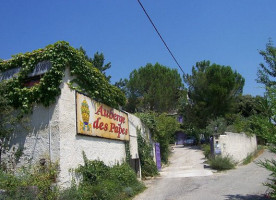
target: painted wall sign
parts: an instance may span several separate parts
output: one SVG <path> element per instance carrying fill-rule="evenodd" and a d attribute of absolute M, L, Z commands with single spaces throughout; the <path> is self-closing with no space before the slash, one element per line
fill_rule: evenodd
<path fill-rule="evenodd" d="M 125 113 L 112 108 L 101 103 L 95 101 L 84 95 L 77 93 L 76 98 L 77 96 L 77 130 L 78 134 L 82 134 L 91 136 L 95 136 L 113 139 L 120 140 L 129 140 L 128 115 Z"/>

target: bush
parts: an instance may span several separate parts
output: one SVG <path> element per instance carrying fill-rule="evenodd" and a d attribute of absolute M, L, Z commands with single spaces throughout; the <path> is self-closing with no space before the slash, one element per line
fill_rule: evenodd
<path fill-rule="evenodd" d="M 157 167 L 153 160 L 153 158 L 151 154 L 152 150 L 152 146 L 141 136 L 140 130 L 137 130 L 138 151 L 141 165 L 142 177 L 159 175 L 158 174 L 158 172 Z"/>
<path fill-rule="evenodd" d="M 144 162 L 142 169 L 142 176 L 145 177 L 155 176 L 159 174 L 158 170 L 157 169 L 156 163 L 154 162 L 152 158 L 148 158 L 150 159 L 146 159 Z"/>
<path fill-rule="evenodd" d="M 209 159 L 209 161 L 210 167 L 212 168 L 220 171 L 225 170 L 233 169 L 235 166 L 235 164 L 233 160 L 229 156 L 225 157 L 220 156 L 216 156 Z"/>
<path fill-rule="evenodd" d="M 56 199 L 58 195 L 58 190 L 55 185 L 57 173 L 57 164 L 51 164 L 44 166 L 36 165 L 32 168 L 28 169 L 22 169 L 18 171 L 16 175 L 9 173 L 1 171 L 0 174 L 0 188 L 6 191 L 4 195 L 0 196 L 3 199 L 13 199 L 11 200 L 18 199 L 18 200 L 25 199 Z"/>
<path fill-rule="evenodd" d="M 83 153 L 84 160 L 84 164 L 74 171 L 82 176 L 82 180 L 77 187 L 74 183 L 70 188 L 63 191 L 60 195 L 59 199 L 64 200 L 77 199 L 86 200 L 116 200 L 125 199 L 133 196 L 144 189 L 144 185 L 137 180 L 135 172 L 133 171 L 127 163 L 117 164 L 111 167 L 105 165 L 102 161 L 94 160 L 88 160 Z"/>
<path fill-rule="evenodd" d="M 220 117 L 221 118 L 218 118 L 210 122 L 208 126 L 206 127 L 206 131 L 208 134 L 209 135 L 213 135 L 215 131 L 215 127 L 217 127 L 217 133 L 222 134 L 224 133 L 227 127 L 227 122 L 224 118 Z"/>
<path fill-rule="evenodd" d="M 245 165 L 249 164 L 250 163 L 261 154 L 262 154 L 264 150 L 264 146 L 260 146 L 260 144 L 257 149 L 257 150 L 250 154 L 248 154 L 248 156 L 243 160 L 242 164 Z"/>
<path fill-rule="evenodd" d="M 271 172 L 270 177 L 268 180 L 270 181 L 265 183 L 263 184 L 269 188 L 269 195 L 272 199 L 276 199 L 276 183 L 275 185 L 276 181 L 276 160 L 269 160 L 265 159 L 267 160 L 258 162 L 259 165 L 265 168 L 269 171 Z"/>
<path fill-rule="evenodd" d="M 136 114 L 141 120 L 150 130 L 153 138 L 156 142 L 160 143 L 161 161 L 166 164 L 168 163 L 168 159 L 170 152 L 169 145 L 170 143 L 174 143 L 175 137 L 174 139 L 174 134 L 180 127 L 178 122 L 172 117 L 167 115 L 166 113 L 160 114 L 152 112 L 147 112 L 149 113 L 136 113 Z"/>
<path fill-rule="evenodd" d="M 205 158 L 209 158 L 211 155 L 211 149 L 210 144 L 203 144 L 201 147 L 203 151 L 203 153 L 205 157 Z"/>

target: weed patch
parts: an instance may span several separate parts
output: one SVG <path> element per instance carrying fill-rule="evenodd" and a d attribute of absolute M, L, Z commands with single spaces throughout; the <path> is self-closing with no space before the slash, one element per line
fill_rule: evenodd
<path fill-rule="evenodd" d="M 264 152 L 264 146 L 258 146 L 257 150 L 250 154 L 243 160 L 242 164 L 245 165 L 249 164 L 250 163 L 256 158 Z"/>
<path fill-rule="evenodd" d="M 232 159 L 232 158 L 228 156 L 226 157 L 218 156 L 214 156 L 216 157 L 211 157 L 209 160 L 210 167 L 213 169 L 219 170 L 220 171 L 227 170 L 235 168 L 235 163 Z"/>
<path fill-rule="evenodd" d="M 84 164 L 74 171 L 82 176 L 82 180 L 78 186 L 74 184 L 69 188 L 60 193 L 59 199 L 62 200 L 100 200 L 120 200 L 127 199 L 134 196 L 145 188 L 143 184 L 137 180 L 135 172 L 133 171 L 127 163 L 117 164 L 111 167 L 105 165 L 102 161 L 94 160 L 88 160 L 84 153 Z"/>
<path fill-rule="evenodd" d="M 211 155 L 211 149 L 210 144 L 203 144 L 201 147 L 202 150 L 205 157 L 205 158 L 209 158 Z"/>
<path fill-rule="evenodd" d="M 49 200 L 53 199 L 57 199 L 58 195 L 58 189 L 56 185 L 57 170 L 58 164 L 50 164 L 45 166 L 37 165 L 30 169 L 23 169 L 19 170 L 15 175 L 10 172 L 0 171 L 0 188 L 6 192 L 0 194 L 0 199 L 14 200 L 31 199 L 45 199 Z"/>

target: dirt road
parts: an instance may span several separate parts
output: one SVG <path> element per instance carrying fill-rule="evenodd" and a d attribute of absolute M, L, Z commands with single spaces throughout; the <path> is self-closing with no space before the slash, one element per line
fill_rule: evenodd
<path fill-rule="evenodd" d="M 270 173 L 254 163 L 244 166 L 240 166 L 235 169 L 226 172 L 214 173 L 209 169 L 204 168 L 204 157 L 201 150 L 194 148 L 178 148 L 180 147 L 174 149 L 173 154 L 170 159 L 171 165 L 161 171 L 161 176 L 151 181 L 147 181 L 146 184 L 148 188 L 145 192 L 133 199 L 136 200 L 212 200 L 225 200 L 223 199 L 252 200 L 265 199 L 263 195 L 267 188 L 261 184 L 266 181 L 266 180 Z M 258 159 L 272 158 L 274 155 L 266 151 L 263 155 L 261 155 Z"/>

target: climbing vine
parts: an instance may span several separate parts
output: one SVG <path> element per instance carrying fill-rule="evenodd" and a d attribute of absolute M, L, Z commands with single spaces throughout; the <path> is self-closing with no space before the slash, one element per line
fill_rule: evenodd
<path fill-rule="evenodd" d="M 30 111 L 34 103 L 42 103 L 45 107 L 56 101 L 56 98 L 61 92 L 59 87 L 62 81 L 64 74 L 65 68 L 69 67 L 71 75 L 75 78 L 68 84 L 71 88 L 83 93 L 96 100 L 116 108 L 120 105 L 124 105 L 126 100 L 124 94 L 116 87 L 108 83 L 104 75 L 97 69 L 93 67 L 91 63 L 87 62 L 82 52 L 72 47 L 67 42 L 61 41 L 52 45 L 48 45 L 47 47 L 23 54 L 18 54 L 14 56 L 9 60 L 0 60 L 0 71 L 1 73 L 7 70 L 20 67 L 20 70 L 16 77 L 5 81 L 6 88 L 2 94 L 8 99 L 10 104 L 15 108 L 19 108 L 26 112 Z M 49 71 L 44 74 L 39 83 L 30 88 L 26 87 L 24 84 L 28 78 L 28 74 L 32 72 L 37 64 L 43 61 L 50 61 L 52 66 Z"/>

